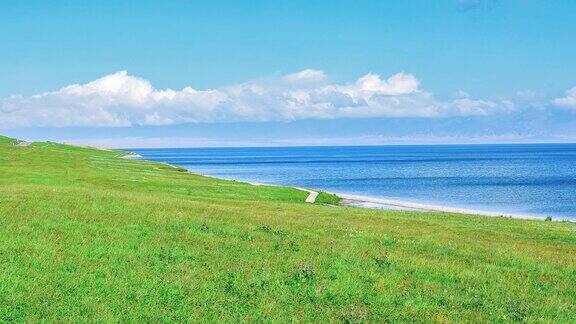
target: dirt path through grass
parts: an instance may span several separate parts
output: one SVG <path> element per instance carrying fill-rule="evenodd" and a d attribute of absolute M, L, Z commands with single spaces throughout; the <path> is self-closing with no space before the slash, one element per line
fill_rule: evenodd
<path fill-rule="evenodd" d="M 318 192 L 307 189 L 296 187 L 294 188 L 296 189 L 308 192 L 309 194 L 306 199 L 305 202 L 308 203 L 315 203 L 316 199 L 317 198 L 319 194 Z"/>

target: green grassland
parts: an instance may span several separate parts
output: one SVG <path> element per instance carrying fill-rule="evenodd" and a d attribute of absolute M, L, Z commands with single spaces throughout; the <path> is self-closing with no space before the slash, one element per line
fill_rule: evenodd
<path fill-rule="evenodd" d="M 167 165 L 122 159 L 120 152 L 82 148 L 49 143 L 35 143 L 27 147 L 14 146 L 15 140 L 0 137 L 0 322 L 25 321 L 131 321 L 271 321 L 275 322 L 306 321 L 359 322 L 363 321 L 458 322 L 576 322 L 576 224 L 436 213 L 374 210 L 337 206 L 337 198 L 323 193 L 316 204 L 304 204 L 307 193 L 289 188 L 251 185 L 195 175 Z"/>

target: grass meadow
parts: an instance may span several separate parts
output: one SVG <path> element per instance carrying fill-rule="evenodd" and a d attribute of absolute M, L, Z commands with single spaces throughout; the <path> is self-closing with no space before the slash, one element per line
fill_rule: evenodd
<path fill-rule="evenodd" d="M 48 143 L 35 143 L 26 147 L 16 146 L 14 140 L 0 136 L 0 322 L 85 322 L 259 321 L 270 322 L 487 322 L 576 322 L 576 224 L 438 213 L 376 210 L 339 206 L 337 198 L 323 193 L 316 204 L 304 204 L 307 193 L 290 188 L 258 186 L 200 176 L 167 165 L 145 161 L 120 159 L 124 153 Z"/>

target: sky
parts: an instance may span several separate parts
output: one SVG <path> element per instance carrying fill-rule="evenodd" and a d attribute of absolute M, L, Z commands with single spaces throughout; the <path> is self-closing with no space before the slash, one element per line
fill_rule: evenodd
<path fill-rule="evenodd" d="M 0 4 L 0 134 L 31 140 L 46 140 L 111 147 L 246 146 L 483 143 L 576 142 L 576 2 L 567 0 L 549 1 L 521 0 L 357 1 L 330 0 L 208 1 L 173 0 L 161 1 L 27 1 L 3 0 Z"/>

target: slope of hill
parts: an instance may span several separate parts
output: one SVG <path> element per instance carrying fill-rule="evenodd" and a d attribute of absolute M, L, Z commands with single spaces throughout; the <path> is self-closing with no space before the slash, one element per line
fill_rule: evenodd
<path fill-rule="evenodd" d="M 18 146 L 14 139 L 0 138 L 0 321 L 82 321 L 87 320 L 148 321 L 222 320 L 326 321 L 330 320 L 355 321 L 409 320 L 444 321 L 528 321 L 573 322 L 576 318 L 576 224 L 436 213 L 373 210 L 338 206 L 334 197 L 322 193 L 317 204 L 304 204 L 307 193 L 291 188 L 259 186 L 198 176 L 170 166 L 146 161 L 120 159 L 123 153 L 47 143 Z"/>

